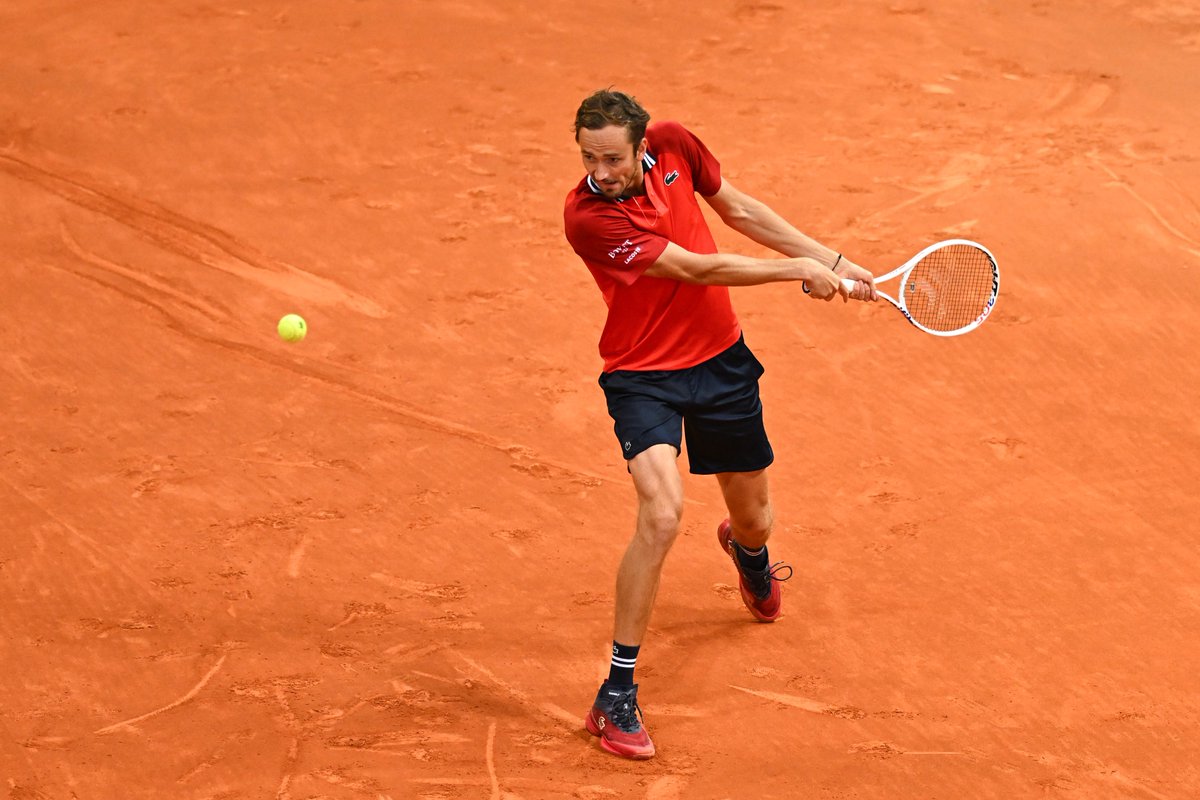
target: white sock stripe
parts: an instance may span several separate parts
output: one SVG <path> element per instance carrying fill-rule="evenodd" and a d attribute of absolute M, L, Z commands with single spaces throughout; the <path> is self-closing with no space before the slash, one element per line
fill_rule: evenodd
<path fill-rule="evenodd" d="M 613 656 L 611 660 L 611 664 L 618 667 L 627 668 L 633 668 L 636 664 L 636 657 L 632 659 L 626 659 Z"/>

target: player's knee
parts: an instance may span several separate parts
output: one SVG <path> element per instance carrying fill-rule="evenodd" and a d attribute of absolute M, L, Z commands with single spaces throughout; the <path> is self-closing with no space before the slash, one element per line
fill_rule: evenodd
<path fill-rule="evenodd" d="M 669 549 L 678 534 L 682 513 L 682 503 L 668 502 L 661 502 L 642 509 L 640 516 L 640 533 L 648 543 L 664 552 Z"/>
<path fill-rule="evenodd" d="M 743 515 L 732 520 L 735 538 L 741 544 L 748 547 L 757 547 L 765 544 L 770 537 L 774 522 L 773 512 L 770 506 L 766 506 L 755 513 Z"/>

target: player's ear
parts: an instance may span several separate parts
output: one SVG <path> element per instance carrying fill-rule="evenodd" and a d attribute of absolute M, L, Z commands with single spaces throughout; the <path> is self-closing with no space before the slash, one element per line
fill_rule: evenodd
<path fill-rule="evenodd" d="M 637 148 L 635 150 L 635 161 L 641 161 L 645 154 L 647 149 L 647 139 L 643 137 Z"/>

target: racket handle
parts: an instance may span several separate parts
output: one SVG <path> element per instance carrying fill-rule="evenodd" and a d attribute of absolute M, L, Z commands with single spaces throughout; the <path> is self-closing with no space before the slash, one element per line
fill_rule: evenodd
<path fill-rule="evenodd" d="M 857 282 L 853 280 L 845 278 L 840 278 L 841 285 L 845 288 L 848 293 L 852 292 Z M 808 286 L 807 282 L 802 282 L 802 289 L 805 294 L 812 293 Z"/>

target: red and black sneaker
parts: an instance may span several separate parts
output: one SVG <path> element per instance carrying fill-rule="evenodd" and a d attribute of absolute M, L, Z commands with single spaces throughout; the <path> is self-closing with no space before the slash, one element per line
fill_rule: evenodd
<path fill-rule="evenodd" d="M 585 719 L 585 726 L 589 733 L 600 738 L 601 747 L 609 752 L 622 757 L 633 759 L 650 759 L 655 753 L 655 748 L 640 719 L 641 711 L 637 701 L 637 685 L 619 686 L 605 682 L 600 688 L 593 706 Z"/>
<path fill-rule="evenodd" d="M 762 570 L 753 570 L 743 567 L 738 558 L 737 551 L 741 546 L 733 539 L 731 522 L 727 518 L 718 527 L 717 532 L 720 545 L 729 555 L 738 571 L 740 593 L 744 603 L 754 617 L 761 622 L 772 622 L 781 615 L 781 592 L 780 583 L 790 578 L 792 574 L 792 567 L 780 561 Z"/>

